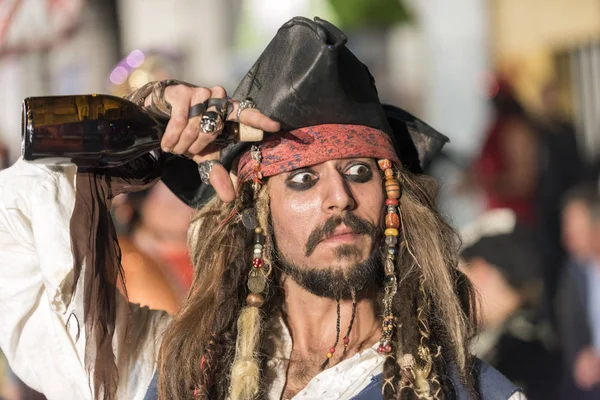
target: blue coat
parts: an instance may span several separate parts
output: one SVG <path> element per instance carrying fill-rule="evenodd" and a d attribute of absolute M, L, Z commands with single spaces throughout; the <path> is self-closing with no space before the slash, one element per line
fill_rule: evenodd
<path fill-rule="evenodd" d="M 478 389 L 482 400 L 507 400 L 519 389 L 498 371 L 481 360 L 477 360 L 475 364 L 475 368 L 478 372 L 477 379 Z M 382 373 L 373 378 L 370 384 L 361 392 L 352 400 L 382 400 Z M 469 396 L 463 385 L 460 383 L 455 374 L 451 374 L 451 378 L 456 395 L 456 400 L 470 400 Z M 158 400 L 157 385 L 157 376 L 155 373 L 144 400 Z"/>

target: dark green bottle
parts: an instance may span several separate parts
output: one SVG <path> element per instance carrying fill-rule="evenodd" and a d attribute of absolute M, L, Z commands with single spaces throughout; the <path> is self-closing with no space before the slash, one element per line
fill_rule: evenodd
<path fill-rule="evenodd" d="M 90 94 L 82 95 L 35 97 L 26 98 L 22 105 L 22 154 L 25 161 L 50 164 L 73 163 L 81 167 L 109 167 L 121 165 L 160 147 L 160 139 L 168 121 L 127 100 L 115 96 Z"/>

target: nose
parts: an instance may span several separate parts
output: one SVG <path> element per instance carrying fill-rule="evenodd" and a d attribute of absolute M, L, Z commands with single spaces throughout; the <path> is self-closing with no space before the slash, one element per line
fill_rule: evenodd
<path fill-rule="evenodd" d="M 338 213 L 344 211 L 351 211 L 356 207 L 356 202 L 348 182 L 338 170 L 332 170 L 327 175 L 323 182 L 324 192 L 323 210 L 327 213 Z"/>

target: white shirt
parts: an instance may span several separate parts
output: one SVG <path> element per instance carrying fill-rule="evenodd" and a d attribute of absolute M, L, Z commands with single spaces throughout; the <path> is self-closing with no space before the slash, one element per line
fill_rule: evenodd
<path fill-rule="evenodd" d="M 357 395 L 370 383 L 372 379 L 383 371 L 384 356 L 376 351 L 378 342 L 372 347 L 364 350 L 326 370 L 322 371 L 311 380 L 304 389 L 294 396 L 293 400 L 313 399 L 330 400 L 348 400 Z M 270 385 L 268 400 L 276 400 L 281 399 L 285 388 L 286 377 L 292 350 L 292 341 L 290 333 L 283 320 L 280 316 L 269 323 L 266 330 L 267 349 L 271 349 L 272 353 L 267 355 L 267 370 L 264 375 Z"/>
<path fill-rule="evenodd" d="M 82 288 L 78 286 L 71 301 L 73 274 L 69 224 L 74 205 L 75 167 L 50 167 L 32 164 L 19 160 L 10 168 L 0 172 L 0 346 L 15 373 L 28 385 L 44 394 L 50 400 L 93 399 L 93 393 L 84 364 L 85 335 L 83 325 L 83 303 Z M 169 321 L 167 314 L 132 304 L 133 328 L 130 338 L 136 352 L 131 352 L 127 367 L 121 374 L 118 390 L 118 399 L 129 400 L 143 399 L 155 370 L 157 356 L 163 332 Z M 348 399 L 357 394 L 382 370 L 383 359 L 374 349 L 370 348 L 317 375 L 294 399 Z M 273 383 L 269 399 L 281 398 L 285 384 L 287 363 L 274 360 L 269 366 L 272 371 Z M 282 322 L 282 335 L 275 355 L 277 360 L 288 359 L 291 352 L 291 337 Z M 118 341 L 121 335 L 115 334 L 113 344 L 116 353 L 127 345 Z M 510 400 L 525 399 L 518 392 Z"/>
<path fill-rule="evenodd" d="M 377 352 L 378 342 L 372 347 L 364 350 L 347 359 L 340 362 L 334 366 L 323 371 L 314 377 L 305 388 L 292 398 L 292 400 L 306 400 L 310 399 L 331 400 L 351 400 L 367 387 L 373 378 L 382 373 L 385 356 Z M 279 318 L 267 327 L 267 339 L 274 350 L 273 354 L 267 354 L 267 365 L 266 378 L 272 382 L 268 396 L 268 400 L 281 400 L 284 391 L 288 366 L 292 350 L 292 343 L 291 336 L 283 320 Z M 526 400 L 525 394 L 516 391 L 508 400 Z"/>
<path fill-rule="evenodd" d="M 84 365 L 85 335 L 83 325 L 83 298 L 81 288 L 77 288 L 72 301 L 70 301 L 73 276 L 73 260 L 70 244 L 69 224 L 74 204 L 74 187 L 75 167 L 49 168 L 45 166 L 29 164 L 20 160 L 12 167 L 0 172 L 0 346 L 15 373 L 28 385 L 45 394 L 48 399 L 92 399 L 93 395 Z M 128 362 L 127 373 L 121 375 L 118 391 L 118 399 L 143 399 L 155 368 L 162 330 L 168 321 L 167 314 L 132 305 L 134 324 L 130 340 L 138 349 Z M 117 342 L 120 335 L 115 334 L 114 348 L 117 353 L 126 344 Z"/>

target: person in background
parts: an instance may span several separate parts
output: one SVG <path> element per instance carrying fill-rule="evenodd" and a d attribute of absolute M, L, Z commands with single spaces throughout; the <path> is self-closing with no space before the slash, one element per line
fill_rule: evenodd
<path fill-rule="evenodd" d="M 187 232 L 193 210 L 176 197 L 163 183 L 159 182 L 147 191 L 119 196 L 112 206 L 112 212 L 119 238 L 119 244 L 122 250 L 122 262 L 127 290 L 130 301 L 155 309 L 164 310 L 172 314 L 176 312 L 191 283 L 192 277 L 192 269 L 187 246 Z"/>
<path fill-rule="evenodd" d="M 507 208 L 513 210 L 519 219 L 531 224 L 535 221 L 534 201 L 538 171 L 538 146 L 536 132 L 523 108 L 516 98 L 510 86 L 505 82 L 500 82 L 498 92 L 492 100 L 495 115 L 486 137 L 480 154 L 472 167 L 471 174 L 471 180 L 483 189 L 487 202 L 487 209 Z"/>
<path fill-rule="evenodd" d="M 496 368 L 522 388 L 528 399 L 559 399 L 560 363 L 557 341 L 553 335 L 548 322 L 541 320 L 537 309 L 542 294 L 541 261 L 532 229 L 518 221 L 515 213 L 507 209 L 498 209 L 487 212 L 463 231 L 464 242 L 461 254 L 461 268 L 474 285 L 480 296 L 479 333 L 473 343 L 473 353 Z"/>
<path fill-rule="evenodd" d="M 542 252 L 544 284 L 544 310 L 550 317 L 555 327 L 557 327 L 554 304 L 556 300 L 557 290 L 567 254 L 561 242 L 561 214 L 562 202 L 567 192 L 582 180 L 584 171 L 584 163 L 579 153 L 574 126 L 569 122 L 560 106 L 559 88 L 555 82 L 551 81 L 543 87 L 540 96 L 542 104 L 542 111 L 536 119 L 536 127 L 539 139 L 539 171 L 535 201 L 536 215 L 536 235 Z"/>
<path fill-rule="evenodd" d="M 186 239 L 192 210 L 168 190 L 163 183 L 159 182 L 150 189 L 118 196 L 112 204 L 112 215 L 119 237 L 119 244 L 123 251 L 122 261 L 128 294 L 131 301 L 155 309 L 164 310 L 172 314 L 176 312 L 192 281 L 192 268 L 188 253 Z M 177 51 L 148 49 L 135 49 L 113 67 L 127 71 L 127 80 L 115 82 L 108 78 L 107 87 L 108 93 L 117 96 L 124 96 L 151 81 L 170 79 L 181 74 L 183 57 Z M 135 58 L 136 63 L 127 62 Z"/>
<path fill-rule="evenodd" d="M 564 399 L 600 399 L 600 197 L 596 186 L 584 184 L 573 188 L 565 197 L 562 215 L 563 225 L 562 239 L 568 255 L 558 296 L 557 310 L 567 374 L 565 378 Z"/>
<path fill-rule="evenodd" d="M 160 265 L 178 298 L 182 299 L 187 293 L 192 281 L 192 269 L 187 242 L 187 234 L 194 209 L 185 204 L 166 186 L 161 181 L 151 188 L 141 205 L 139 212 L 139 218 L 133 225 L 132 239 L 137 247 L 143 252 L 148 255 Z"/>

